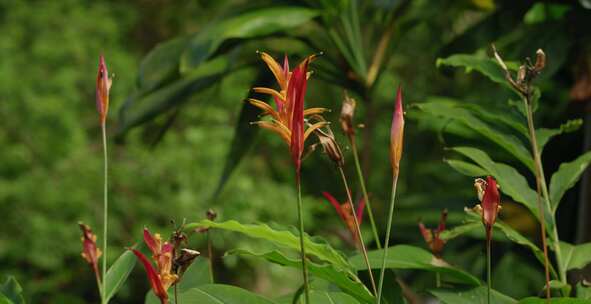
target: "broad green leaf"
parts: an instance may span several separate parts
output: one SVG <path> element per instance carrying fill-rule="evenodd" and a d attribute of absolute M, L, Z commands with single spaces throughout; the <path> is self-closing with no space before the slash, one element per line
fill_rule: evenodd
<path fill-rule="evenodd" d="M 589 286 L 588 282 L 584 281 L 582 282 L 578 282 L 575 287 L 576 293 L 577 298 L 591 300 L 591 286 Z"/>
<path fill-rule="evenodd" d="M 422 270 L 431 272 L 435 272 L 447 275 L 464 284 L 471 285 L 480 285 L 480 280 L 468 273 L 458 268 L 451 266 L 441 259 L 437 258 L 427 251 L 421 248 L 408 245 L 398 245 L 389 248 L 386 263 L 386 267 L 390 269 L 409 269 Z M 368 252 L 370 264 L 373 269 L 380 269 L 382 264 L 383 250 L 376 250 Z M 364 270 L 368 268 L 361 255 L 356 255 L 350 259 L 351 264 L 358 270 Z"/>
<path fill-rule="evenodd" d="M 117 131 L 118 134 L 123 134 L 131 128 L 149 120 L 166 111 L 185 102 L 196 92 L 210 87 L 218 82 L 229 69 L 229 64 L 225 58 L 219 58 L 201 66 L 189 75 L 146 94 L 142 91 L 137 92 L 126 100 L 120 111 L 120 119 L 121 123 Z"/>
<path fill-rule="evenodd" d="M 181 36 L 156 45 L 142 60 L 139 68 L 138 77 L 138 87 L 145 92 L 150 91 L 158 87 L 167 80 L 179 74 L 179 58 L 184 51 L 189 41 L 190 36 Z"/>
<path fill-rule="evenodd" d="M 444 99 L 434 99 L 438 101 L 417 104 L 416 106 L 421 110 L 432 115 L 462 122 L 467 127 L 477 132 L 491 141 L 497 144 L 519 160 L 525 165 L 533 171 L 534 165 L 530 152 L 526 149 L 524 145 L 518 138 L 513 135 L 506 134 L 490 125 L 476 116 L 470 111 L 461 107 L 458 103 Z"/>
<path fill-rule="evenodd" d="M 13 302 L 5 296 L 0 292 L 0 304 L 14 304 L 14 302 Z"/>
<path fill-rule="evenodd" d="M 553 304 L 589 304 L 588 300 L 579 299 L 573 298 L 552 298 L 548 301 L 549 300 L 545 298 L 529 297 L 519 301 L 518 304 L 544 304 L 548 303 Z"/>
<path fill-rule="evenodd" d="M 508 225 L 500 220 L 498 218 L 494 225 L 495 231 L 501 231 L 509 240 L 527 248 L 531 251 L 540 263 L 544 265 L 545 261 L 543 251 L 535 244 Z M 449 230 L 446 230 L 441 233 L 441 238 L 445 240 L 449 240 L 478 229 L 484 229 L 479 214 L 471 210 L 467 209 L 466 212 L 467 219 L 465 224 L 453 228 Z M 554 274 L 556 274 L 554 267 L 550 264 L 550 271 Z"/>
<path fill-rule="evenodd" d="M 270 300 L 251 292 L 231 285 L 213 284 L 209 284 L 193 288 L 191 288 L 179 294 L 179 303 L 186 304 L 242 304 L 246 303 L 253 304 L 270 304 L 275 303 Z"/>
<path fill-rule="evenodd" d="M 107 301 L 113 298 L 118 291 L 125 282 L 133 269 L 136 263 L 136 257 L 130 250 L 126 250 L 124 253 L 119 256 L 115 262 L 109 269 L 106 274 L 105 279 L 105 292 Z"/>
<path fill-rule="evenodd" d="M 514 168 L 505 164 L 494 162 L 484 151 L 470 147 L 455 147 L 450 149 L 455 151 L 469 158 L 485 170 L 496 179 L 500 187 L 502 193 L 509 196 L 529 209 L 532 214 L 538 219 L 540 219 L 537 204 L 537 193 L 529 187 L 527 180 Z M 546 229 L 551 232 L 553 228 L 552 222 L 550 221 L 551 217 L 549 210 L 545 210 L 546 214 Z"/>
<path fill-rule="evenodd" d="M 271 8 L 264 8 L 243 13 L 223 20 L 213 24 L 204 29 L 201 34 L 194 37 L 190 44 L 181 57 L 180 62 L 180 68 L 181 72 L 187 71 L 193 69 L 198 66 L 217 50 L 220 45 L 227 39 L 244 39 L 263 36 L 290 29 L 307 22 L 318 15 L 318 11 L 304 7 L 288 6 L 281 7 L 276 6 Z"/>
<path fill-rule="evenodd" d="M 550 199 L 552 207 L 552 211 L 556 212 L 562 198 L 566 191 L 575 185 L 585 170 L 591 162 L 591 152 L 587 152 L 571 162 L 561 164 L 558 170 L 553 175 L 551 179 L 549 191 Z"/>
<path fill-rule="evenodd" d="M 580 269 L 591 263 L 591 243 L 586 243 L 578 245 L 573 245 L 569 243 L 560 241 L 560 249 L 562 253 L 562 259 L 563 269 L 567 270 L 576 269 Z"/>
<path fill-rule="evenodd" d="M 444 304 L 486 304 L 488 300 L 488 294 L 487 287 L 483 286 L 479 286 L 471 289 L 438 289 L 428 291 L 437 298 Z M 491 303 L 500 304 L 514 304 L 518 301 L 497 291 L 492 290 L 491 297 Z"/>
<path fill-rule="evenodd" d="M 488 172 L 484 169 L 474 164 L 459 160 L 449 159 L 445 159 L 444 162 L 445 162 L 449 165 L 455 170 L 462 174 L 467 176 L 476 177 L 485 176 Z"/>
<path fill-rule="evenodd" d="M 464 54 L 458 54 L 445 58 L 438 58 L 436 62 L 437 67 L 444 65 L 455 67 L 464 67 L 466 72 L 468 73 L 474 70 L 480 73 L 497 83 L 507 85 L 504 72 L 495 60 L 491 58 L 476 55 Z M 507 64 L 511 68 L 514 64 Z"/>
<path fill-rule="evenodd" d="M 550 289 L 556 290 L 563 293 L 562 294 L 570 295 L 569 294 L 571 293 L 572 287 L 570 284 L 557 280 L 551 280 L 549 286 L 550 284 Z"/>
<path fill-rule="evenodd" d="M 360 303 L 354 298 L 344 293 L 312 290 L 310 293 L 310 303 L 315 303 L 336 304 L 356 304 Z"/>
<path fill-rule="evenodd" d="M 178 286 L 179 291 L 184 291 L 189 289 L 195 287 L 208 284 L 213 284 L 210 278 L 209 259 L 204 257 L 200 256 L 189 266 L 183 275 L 181 280 Z"/>
<path fill-rule="evenodd" d="M 541 154 L 543 150 L 548 141 L 557 135 L 567 133 L 573 132 L 579 129 L 583 122 L 582 119 L 573 119 L 575 120 L 570 120 L 565 123 L 561 125 L 559 129 L 553 129 L 541 128 L 536 130 L 536 137 L 539 150 Z"/>
<path fill-rule="evenodd" d="M 224 222 L 216 222 L 204 220 L 199 222 L 186 225 L 186 230 L 191 231 L 197 228 L 214 228 L 241 233 L 250 237 L 262 239 L 269 241 L 276 245 L 300 251 L 299 236 L 291 232 L 286 230 L 281 231 L 272 229 L 267 224 L 242 224 L 236 221 L 232 220 Z M 340 270 L 352 271 L 351 266 L 341 253 L 332 248 L 328 243 L 318 241 L 305 234 L 304 238 L 304 242 L 307 254 L 315 257 L 323 261 L 328 262 Z"/>
<path fill-rule="evenodd" d="M 310 261 L 308 264 L 308 272 L 312 275 L 330 282 L 337 286 L 344 292 L 365 303 L 373 303 L 375 300 L 371 293 L 357 277 L 345 271 L 339 270 L 328 264 L 321 265 Z M 256 253 L 246 250 L 239 249 L 230 251 L 226 254 L 247 255 L 263 258 L 273 263 L 285 266 L 297 268 L 301 268 L 301 259 L 294 259 L 287 257 L 278 251 L 273 251 L 262 253 Z"/>
<path fill-rule="evenodd" d="M 7 303 L 16 304 L 24 304 L 25 302 L 24 298 L 22 295 L 22 291 L 23 291 L 21 286 L 13 276 L 9 276 L 6 280 L 0 287 L 0 295 L 3 295 L 9 302 Z M 0 296 L 0 302 L 2 299 Z"/>

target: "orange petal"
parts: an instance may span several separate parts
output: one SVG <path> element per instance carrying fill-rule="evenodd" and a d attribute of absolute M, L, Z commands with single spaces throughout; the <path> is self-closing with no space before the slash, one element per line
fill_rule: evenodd
<path fill-rule="evenodd" d="M 248 100 L 252 105 L 257 107 L 262 110 L 263 110 L 263 115 L 271 115 L 274 119 L 279 120 L 279 115 L 272 106 L 262 101 L 255 99 L 249 98 Z"/>
<path fill-rule="evenodd" d="M 267 65 L 275 77 L 282 89 L 286 89 L 287 85 L 287 80 L 285 79 L 285 75 L 282 68 L 276 60 L 271 56 L 265 52 L 261 52 L 261 58 Z"/>
<path fill-rule="evenodd" d="M 325 108 L 311 108 L 304 110 L 304 116 L 312 115 L 317 114 L 322 114 L 322 113 L 330 111 L 329 109 Z"/>
<path fill-rule="evenodd" d="M 322 121 L 323 122 L 318 122 L 308 127 L 304 134 L 304 142 L 310 134 L 315 130 L 323 127 L 329 124 L 328 122 Z"/>
<path fill-rule="evenodd" d="M 282 125 L 280 124 L 267 121 L 258 121 L 253 123 L 261 127 L 272 131 L 280 135 L 283 140 L 289 145 L 291 140 L 291 135 L 288 129 L 286 132 L 286 128 L 282 128 Z"/>
<path fill-rule="evenodd" d="M 279 100 L 285 101 L 285 96 L 283 95 L 279 92 L 275 90 L 270 88 L 260 87 L 254 87 L 252 90 L 258 93 L 268 94 L 275 97 L 281 99 Z"/>

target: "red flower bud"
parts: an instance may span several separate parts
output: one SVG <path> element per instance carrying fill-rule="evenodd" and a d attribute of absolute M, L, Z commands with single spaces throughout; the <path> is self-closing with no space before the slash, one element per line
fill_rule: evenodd
<path fill-rule="evenodd" d="M 101 55 L 99 59 L 99 63 L 98 70 L 96 86 L 96 105 L 101 125 L 105 124 L 109 103 L 109 92 L 112 83 L 112 79 L 108 77 L 108 73 L 107 68 L 104 57 Z"/>
<path fill-rule="evenodd" d="M 397 91 L 396 101 L 395 108 L 392 121 L 390 139 L 391 139 L 390 148 L 390 153 L 391 163 L 393 170 L 394 174 L 397 175 L 399 171 L 399 166 L 402 155 L 403 145 L 404 122 L 404 118 L 402 102 L 402 91 L 400 86 Z"/>

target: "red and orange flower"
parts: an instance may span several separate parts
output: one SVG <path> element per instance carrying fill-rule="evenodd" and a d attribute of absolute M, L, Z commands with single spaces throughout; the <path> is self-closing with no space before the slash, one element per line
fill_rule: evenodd
<path fill-rule="evenodd" d="M 357 230 L 355 225 L 355 221 L 354 217 L 356 217 L 359 224 L 361 226 L 365 205 L 365 201 L 363 198 L 359 200 L 355 209 L 355 215 L 352 209 L 351 211 L 351 206 L 348 201 L 347 201 L 342 204 L 328 192 L 322 192 L 323 196 L 332 204 L 335 209 L 337 213 L 341 218 L 345 224 L 350 233 L 355 244 L 358 244 L 358 235 Z"/>
<path fill-rule="evenodd" d="M 97 110 L 99 114 L 99 118 L 101 125 L 105 124 L 108 111 L 109 103 L 109 93 L 112 83 L 112 79 L 108 76 L 108 72 L 104 56 L 101 55 L 99 59 L 99 64 L 96 83 L 96 104 Z"/>
<path fill-rule="evenodd" d="M 312 108 L 304 110 L 304 99 L 309 75 L 308 70 L 308 65 L 317 55 L 312 55 L 306 58 L 292 71 L 289 70 L 289 64 L 286 56 L 284 59 L 283 67 L 269 55 L 263 51 L 260 56 L 274 75 L 279 86 L 279 91 L 270 88 L 260 87 L 253 88 L 253 91 L 260 93 L 267 94 L 273 97 L 276 107 L 274 108 L 269 104 L 257 99 L 249 99 L 249 102 L 263 111 L 262 116 L 270 116 L 271 120 L 262 120 L 253 123 L 263 128 L 271 130 L 280 136 L 289 146 L 291 155 L 298 173 L 299 173 L 301 165 L 301 159 L 304 148 L 304 142 L 314 130 L 326 125 L 327 123 L 323 121 L 312 124 L 306 128 L 304 118 L 306 116 L 314 114 L 320 114 L 328 110 L 323 108 Z"/>
<path fill-rule="evenodd" d="M 422 235 L 425 241 L 428 245 L 432 253 L 437 257 L 441 257 L 441 254 L 446 241 L 440 238 L 440 234 L 445 230 L 445 225 L 448 213 L 446 209 L 442 211 L 440 221 L 438 227 L 435 229 L 427 229 L 422 222 L 419 222 L 419 228 Z"/>
<path fill-rule="evenodd" d="M 100 281 L 100 275 L 98 267 L 98 261 L 102 254 L 101 250 L 97 247 L 96 242 L 97 238 L 89 226 L 80 222 L 79 225 L 82 232 L 82 237 L 81 239 L 83 247 L 83 250 L 81 254 L 84 259 L 92 268 L 98 280 Z"/>
<path fill-rule="evenodd" d="M 492 239 L 492 230 L 498 214 L 501 208 L 500 199 L 500 195 L 496 181 L 492 176 L 487 176 L 486 180 L 479 178 L 475 180 L 474 184 L 479 200 L 482 202 L 476 206 L 475 210 L 481 215 L 482 221 L 485 227 L 487 240 Z"/>

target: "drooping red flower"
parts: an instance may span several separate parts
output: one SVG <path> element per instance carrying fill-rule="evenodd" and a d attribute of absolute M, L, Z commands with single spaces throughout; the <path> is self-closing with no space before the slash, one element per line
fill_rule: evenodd
<path fill-rule="evenodd" d="M 404 115 L 403 111 L 402 98 L 402 89 L 398 87 L 394 112 L 392 121 L 390 139 L 390 155 L 392 168 L 395 175 L 397 175 L 399 171 L 399 166 L 402 155 L 403 145 L 404 123 Z"/>
<path fill-rule="evenodd" d="M 431 251 L 435 256 L 440 257 L 444 246 L 446 241 L 440 238 L 440 234 L 445 230 L 445 224 L 447 217 L 447 209 L 444 209 L 441 214 L 440 222 L 437 228 L 433 230 L 426 228 L 422 222 L 419 222 L 419 228 L 422 235 L 425 241 L 428 245 Z"/>
<path fill-rule="evenodd" d="M 99 62 L 98 71 L 96 85 L 96 105 L 101 125 L 104 125 L 105 123 L 109 105 L 109 93 L 112 83 L 112 79 L 108 77 L 108 72 L 104 56 L 100 55 Z"/>
<path fill-rule="evenodd" d="M 174 255 L 173 251 L 174 247 L 170 242 L 162 242 L 162 237 L 158 234 L 152 235 L 147 228 L 144 228 L 144 241 L 145 243 L 152 253 L 152 259 L 156 264 L 156 269 L 152 264 L 142 253 L 134 249 L 131 249 L 141 262 L 145 269 L 151 286 L 154 293 L 160 300 L 162 304 L 168 304 L 168 296 L 167 292 L 168 288 L 178 280 L 178 275 L 172 272 L 173 261 Z"/>
<path fill-rule="evenodd" d="M 97 247 L 96 242 L 97 237 L 92 231 L 89 226 L 80 222 L 79 225 L 82 232 L 82 236 L 81 241 L 82 241 L 83 249 L 81 254 L 84 259 L 92 268 L 98 278 L 100 278 L 100 275 L 98 267 L 98 260 L 102 254 L 101 250 Z"/>
<path fill-rule="evenodd" d="M 360 226 L 362 223 L 363 216 L 365 205 L 365 200 L 362 198 L 358 201 L 355 212 L 355 216 L 348 201 L 346 201 L 342 204 L 328 192 L 322 192 L 323 196 L 332 204 L 335 209 L 337 213 L 345 224 L 351 235 L 356 244 L 358 240 L 358 236 L 353 216 L 357 217 L 356 218 Z"/>
<path fill-rule="evenodd" d="M 301 159 L 304 148 L 304 142 L 314 130 L 324 126 L 328 123 L 324 121 L 317 122 L 306 128 L 304 117 L 309 115 L 320 114 L 327 110 L 323 108 L 312 108 L 304 110 L 304 99 L 309 75 L 308 70 L 308 64 L 315 58 L 315 54 L 304 59 L 294 70 L 290 72 L 287 56 L 284 59 L 283 67 L 270 56 L 266 53 L 262 52 L 261 57 L 274 75 L 280 88 L 280 91 L 269 88 L 259 87 L 252 88 L 255 92 L 267 94 L 273 97 L 276 104 L 276 109 L 261 100 L 253 99 L 249 99 L 249 102 L 263 111 L 262 116 L 271 116 L 271 119 L 253 122 L 261 127 L 268 129 L 280 135 L 283 140 L 288 144 L 293 162 L 296 168 L 296 172 L 299 172 L 301 164 Z"/>
<path fill-rule="evenodd" d="M 496 181 L 492 176 L 487 176 L 486 180 L 480 178 L 475 180 L 474 184 L 481 204 L 477 205 L 476 209 L 481 215 L 482 221 L 485 227 L 487 240 L 490 240 L 492 236 L 492 230 L 498 214 L 501 208 L 500 201 L 500 195 Z"/>

